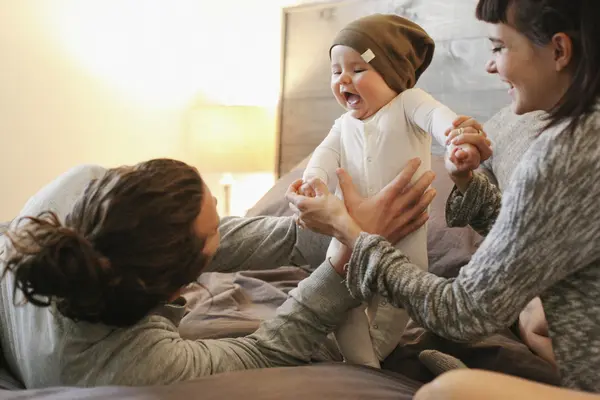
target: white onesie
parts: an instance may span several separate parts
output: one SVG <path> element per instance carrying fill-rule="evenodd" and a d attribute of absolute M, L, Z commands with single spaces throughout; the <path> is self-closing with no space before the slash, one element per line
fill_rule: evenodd
<path fill-rule="evenodd" d="M 364 120 L 359 120 L 346 113 L 336 120 L 329 134 L 315 150 L 304 173 L 304 181 L 316 177 L 331 187 L 332 180 L 337 180 L 336 169 L 342 167 L 348 172 L 361 195 L 367 198 L 375 195 L 397 176 L 411 158 L 419 157 L 422 161 L 413 181 L 431 168 L 431 134 L 440 144 L 445 145 L 445 132 L 458 116 L 421 89 L 413 88 L 401 93 L 372 116 Z M 341 351 L 347 362 L 379 367 L 380 363 L 396 347 L 408 321 L 408 315 L 404 310 L 393 307 L 377 296 L 371 301 L 365 314 L 365 306 L 350 311 L 347 320 L 335 333 Z M 428 269 L 427 242 L 427 229 L 423 226 L 397 244 L 397 248 L 407 255 L 412 262 L 424 270 Z M 333 238 L 327 254 L 328 258 L 341 243 Z M 342 194 L 338 184 L 336 195 L 341 198 Z"/>

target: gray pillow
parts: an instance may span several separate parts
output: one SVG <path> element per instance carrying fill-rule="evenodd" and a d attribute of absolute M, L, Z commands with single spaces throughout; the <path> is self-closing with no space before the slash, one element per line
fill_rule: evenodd
<path fill-rule="evenodd" d="M 294 169 L 279 179 L 271 189 L 251 208 L 247 211 L 246 216 L 248 217 L 263 216 L 288 216 L 292 214 L 287 201 L 285 201 L 285 194 L 289 186 L 296 180 L 302 178 L 304 167 Z"/>
<path fill-rule="evenodd" d="M 0 389 L 6 389 L 10 390 L 21 389 L 25 386 L 11 373 L 5 360 L 1 348 L 0 349 Z M 4 222 L 0 224 L 0 236 L 5 233 L 9 226 L 11 222 Z M 0 251 L 0 255 L 3 253 Z"/>

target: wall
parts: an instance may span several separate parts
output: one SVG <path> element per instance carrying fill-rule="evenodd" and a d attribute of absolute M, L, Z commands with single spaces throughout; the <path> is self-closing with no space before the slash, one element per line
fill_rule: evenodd
<path fill-rule="evenodd" d="M 0 0 L 0 144 L 2 151 L 0 158 L 0 221 L 14 217 L 29 196 L 64 170 L 81 163 L 97 163 L 107 166 L 133 163 L 154 157 L 174 157 L 193 163 L 194 157 L 183 144 L 182 122 L 191 108 L 205 103 L 252 104 L 275 108 L 278 95 L 280 57 L 280 0 L 231 0 L 227 2 L 187 0 L 169 2 L 158 0 Z M 260 196 L 269 180 L 263 174 L 253 178 L 256 184 L 250 199 Z M 219 192 L 219 174 L 207 175 L 206 180 Z M 261 156 L 275 158 L 275 144 Z M 247 206 L 238 204 L 237 209 L 240 213 Z M 238 176 L 241 181 L 248 182 L 248 177 Z"/>
<path fill-rule="evenodd" d="M 332 96 L 330 86 L 330 63 L 328 51 L 331 42 L 338 31 L 351 21 L 366 15 L 376 13 L 395 13 L 406 17 L 422 26 L 437 43 L 432 62 L 416 84 L 458 113 L 473 116 L 483 123 L 510 101 L 507 91 L 507 85 L 485 71 L 485 65 L 491 55 L 486 25 L 475 19 L 476 0 L 345 0 L 314 6 L 293 8 L 286 13 L 286 23 L 283 98 L 281 118 L 280 151 L 280 173 L 284 174 L 313 151 L 329 131 L 333 122 L 343 111 Z M 431 150 L 436 153 L 443 151 L 442 146 L 436 145 Z"/>

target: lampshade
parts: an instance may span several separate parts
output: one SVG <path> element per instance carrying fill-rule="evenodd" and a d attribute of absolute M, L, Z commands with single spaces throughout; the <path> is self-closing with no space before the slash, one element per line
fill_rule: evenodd
<path fill-rule="evenodd" d="M 216 172 L 241 173 L 264 172 L 271 172 L 275 170 L 275 124 L 274 111 L 268 108 L 256 106 L 237 106 L 203 105 L 190 110 L 187 123 L 186 133 L 189 153 L 195 165 L 201 173 Z"/>

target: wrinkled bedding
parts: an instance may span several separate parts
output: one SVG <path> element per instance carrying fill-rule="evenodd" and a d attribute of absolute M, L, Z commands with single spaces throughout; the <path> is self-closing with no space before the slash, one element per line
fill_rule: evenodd
<path fill-rule="evenodd" d="M 0 398 L 4 400 L 63 400 L 68 399 L 105 400 L 148 400 L 163 399 L 167 400 L 184 399 L 219 400 L 228 399 L 269 400 L 345 399 L 350 400 L 368 399 L 391 400 L 409 400 L 421 385 L 409 379 L 392 373 L 354 366 L 339 364 L 327 365 L 321 364 L 313 366 L 261 369 L 224 373 L 167 386 L 127 387 L 101 387 L 89 389 L 69 388 L 54 388 L 39 390 L 15 391 L 0 391 Z"/>

